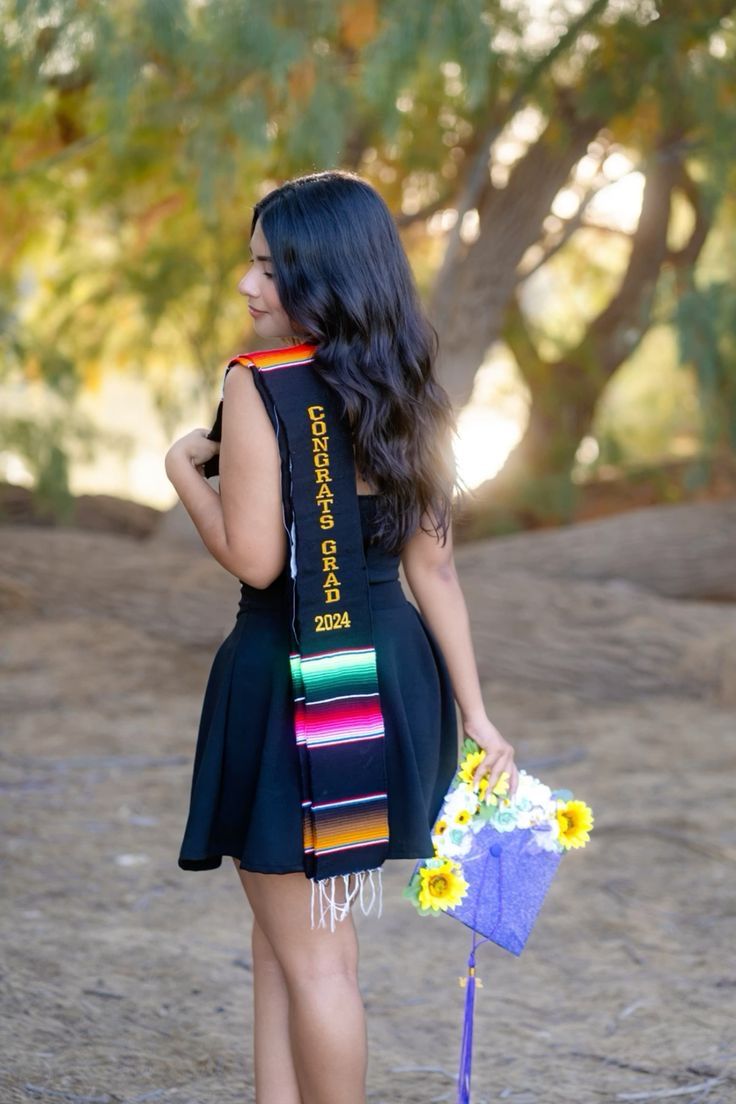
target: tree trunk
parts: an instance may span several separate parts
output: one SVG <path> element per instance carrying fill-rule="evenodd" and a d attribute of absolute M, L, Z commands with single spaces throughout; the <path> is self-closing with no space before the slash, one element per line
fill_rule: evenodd
<path fill-rule="evenodd" d="M 469 399 L 477 370 L 492 343 L 501 332 L 504 314 L 517 282 L 517 269 L 526 250 L 538 240 L 552 201 L 599 128 L 599 120 L 588 119 L 572 126 L 563 140 L 559 133 L 559 120 L 549 124 L 543 134 L 516 165 L 505 188 L 498 190 L 488 183 L 479 206 L 479 237 L 460 252 L 456 262 L 440 272 L 432 297 L 430 312 L 433 322 L 441 336 L 439 370 L 455 404 L 462 407 Z"/>
<path fill-rule="evenodd" d="M 676 254 L 669 252 L 667 239 L 673 191 L 685 183 L 692 203 L 691 184 L 678 160 L 671 154 L 672 135 L 661 155 L 653 160 L 647 172 L 642 209 L 626 270 L 617 293 L 592 323 L 577 346 L 555 362 L 544 361 L 534 346 L 517 302 L 512 304 L 504 334 L 530 389 L 531 400 L 528 425 L 498 476 L 479 487 L 467 510 L 486 516 L 490 526 L 527 524 L 554 519 L 570 521 L 574 515 L 578 494 L 570 476 L 581 438 L 589 434 L 598 401 L 609 380 L 621 364 L 636 350 L 650 325 L 652 306 L 660 272 L 665 264 L 690 266 L 697 258 L 706 236 L 699 213 L 688 244 Z"/>
<path fill-rule="evenodd" d="M 612 374 L 637 347 L 650 325 L 651 307 L 662 266 L 668 263 L 683 270 L 696 262 L 709 227 L 694 182 L 688 179 L 678 158 L 681 142 L 698 123 L 676 80 L 665 86 L 661 79 L 654 89 L 662 109 L 661 149 L 648 168 L 644 204 L 626 273 L 617 294 L 589 328 L 581 343 L 556 364 L 544 364 L 527 337 L 520 343 L 525 357 L 517 357 L 533 397 L 527 431 L 501 473 L 491 483 L 502 523 L 516 497 L 516 515 L 569 517 L 575 496 L 569 475 L 580 440 L 589 430 L 598 399 Z M 557 88 L 550 124 L 514 167 L 505 188 L 495 189 L 481 160 L 475 163 L 479 184 L 471 193 L 478 213 L 479 233 L 474 243 L 462 243 L 454 233 L 431 299 L 430 314 L 442 340 L 438 365 L 443 383 L 459 408 L 469 400 L 478 367 L 482 364 L 493 341 L 502 336 L 504 319 L 518 280 L 519 264 L 528 248 L 541 240 L 543 225 L 555 196 L 594 137 L 608 121 L 600 116 L 601 103 L 610 115 L 632 111 L 644 86 L 620 77 L 632 65 L 631 41 L 644 51 L 644 42 L 632 39 L 618 26 L 600 32 L 606 40 L 606 66 L 596 57 L 574 94 Z M 665 6 L 652 32 L 661 50 L 685 51 L 702 42 L 734 8 L 730 0 L 705 0 L 700 21 L 689 30 L 686 42 L 681 37 L 681 23 L 687 12 L 684 0 Z M 667 233 L 673 188 L 680 187 L 695 208 L 695 224 L 688 244 L 675 255 L 668 250 Z M 489 487 L 481 488 L 468 509 L 489 510 Z"/>

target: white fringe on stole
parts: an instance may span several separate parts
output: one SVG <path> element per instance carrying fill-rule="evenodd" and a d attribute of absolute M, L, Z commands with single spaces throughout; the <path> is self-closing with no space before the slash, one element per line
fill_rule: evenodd
<path fill-rule="evenodd" d="M 382 867 L 344 875 L 338 875 L 319 880 L 311 879 L 311 929 L 315 928 L 314 916 L 315 894 L 319 893 L 320 917 L 316 927 L 326 927 L 326 917 L 330 918 L 330 930 L 334 932 L 335 922 L 345 920 L 350 910 L 350 904 L 357 896 L 363 914 L 368 916 L 377 900 L 378 904 L 377 918 L 381 918 L 382 910 Z M 336 880 L 342 877 L 346 893 L 345 903 L 341 903 L 335 900 Z M 363 900 L 366 881 L 370 883 L 372 894 L 368 904 Z M 349 881 L 353 876 L 356 880 L 353 889 L 349 888 Z M 374 872 L 378 877 L 378 887 L 377 891 L 373 878 Z"/>

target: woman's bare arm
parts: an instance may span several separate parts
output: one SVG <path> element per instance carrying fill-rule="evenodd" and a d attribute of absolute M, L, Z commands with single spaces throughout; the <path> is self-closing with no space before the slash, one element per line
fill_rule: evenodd
<path fill-rule="evenodd" d="M 513 762 L 514 750 L 489 720 L 483 700 L 470 627 L 468 610 L 455 566 L 451 522 L 444 547 L 438 540 L 426 516 L 422 523 L 430 532 L 424 532 L 420 526 L 402 549 L 401 560 L 406 579 L 423 617 L 436 639 L 444 656 L 453 686 L 453 692 L 461 713 L 463 729 L 488 753 L 475 774 L 476 783 L 486 772 L 491 787 L 504 769 L 510 774 L 509 793 L 515 792 L 519 775 Z"/>
<path fill-rule="evenodd" d="M 235 366 L 227 375 L 223 391 L 222 441 L 219 447 L 220 490 L 216 492 L 199 473 L 198 465 L 219 449 L 204 437 L 206 430 L 194 431 L 173 444 L 166 457 L 166 472 L 209 552 L 226 570 L 252 586 L 264 589 L 279 575 L 286 561 L 286 533 L 282 519 L 280 461 L 277 440 L 267 411 L 257 390 L 249 367 Z"/>

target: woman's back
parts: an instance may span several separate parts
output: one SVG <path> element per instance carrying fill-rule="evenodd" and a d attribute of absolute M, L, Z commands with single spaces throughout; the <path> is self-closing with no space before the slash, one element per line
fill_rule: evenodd
<path fill-rule="evenodd" d="M 369 583 L 373 586 L 383 585 L 393 583 L 400 585 L 399 579 L 400 556 L 389 553 L 376 544 L 371 542 L 375 532 L 375 523 L 379 496 L 374 494 L 357 494 L 363 534 L 363 546 Z M 286 609 L 291 599 L 290 579 L 287 563 L 278 577 L 267 588 L 257 588 L 241 581 L 241 610 L 257 607 L 261 608 Z"/>

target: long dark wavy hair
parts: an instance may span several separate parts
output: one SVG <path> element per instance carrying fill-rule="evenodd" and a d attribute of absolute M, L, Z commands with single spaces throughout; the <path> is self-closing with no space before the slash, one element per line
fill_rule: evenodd
<path fill-rule="evenodd" d="M 432 530 L 445 546 L 458 482 L 452 444 L 457 422 L 449 396 L 433 374 L 439 337 L 422 310 L 413 276 L 394 221 L 384 200 L 370 184 L 351 172 L 332 170 L 293 178 L 267 194 L 254 206 L 251 235 L 258 219 L 269 248 L 280 303 L 300 336 L 317 345 L 313 366 L 338 395 L 352 431 L 357 468 L 378 493 L 374 543 L 396 555 L 426 516 L 433 522 Z"/>

